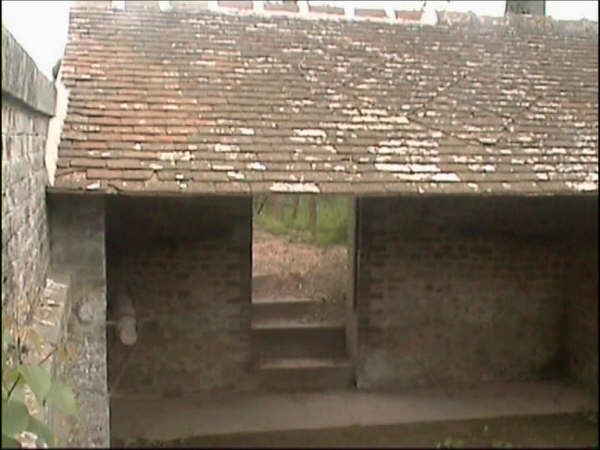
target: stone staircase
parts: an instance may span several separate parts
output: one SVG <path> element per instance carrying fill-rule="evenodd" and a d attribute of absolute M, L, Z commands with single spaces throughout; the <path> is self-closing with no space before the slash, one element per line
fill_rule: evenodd
<path fill-rule="evenodd" d="M 255 357 L 255 367 L 260 387 L 268 391 L 308 391 L 342 389 L 352 386 L 354 382 L 352 366 L 347 356 L 344 322 L 342 317 L 335 321 L 318 319 L 320 312 L 328 306 L 321 302 L 300 298 L 254 299 L 252 307 L 252 341 Z"/>

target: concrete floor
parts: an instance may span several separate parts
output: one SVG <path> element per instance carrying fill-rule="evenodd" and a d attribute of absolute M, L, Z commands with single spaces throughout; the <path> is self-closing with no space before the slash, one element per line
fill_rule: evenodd
<path fill-rule="evenodd" d="M 169 399 L 115 398 L 111 399 L 111 436 L 123 440 L 141 438 L 152 441 L 161 441 L 209 435 L 280 430 L 316 429 L 357 425 L 366 426 L 419 423 L 453 420 L 483 419 L 508 416 L 567 413 L 597 408 L 597 400 L 579 390 L 558 382 L 507 382 L 501 383 L 490 383 L 473 388 L 450 391 L 439 389 L 414 389 L 409 391 L 392 393 L 351 391 L 304 393 L 264 394 L 223 394 L 209 398 L 189 396 Z"/>

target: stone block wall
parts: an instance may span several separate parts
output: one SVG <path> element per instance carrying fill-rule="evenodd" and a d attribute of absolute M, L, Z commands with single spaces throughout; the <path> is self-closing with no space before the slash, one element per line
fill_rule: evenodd
<path fill-rule="evenodd" d="M 359 388 L 400 387 L 443 384 L 448 385 L 464 385 L 487 380 L 542 378 L 564 373 L 563 350 L 566 332 L 564 287 L 569 245 L 566 240 L 579 225 L 589 219 L 585 206 L 577 207 L 577 199 L 470 197 L 421 197 L 417 198 L 365 198 L 360 200 L 361 242 L 358 288 L 359 346 L 358 350 L 357 383 Z M 597 302 L 590 289 L 589 303 Z"/>
<path fill-rule="evenodd" d="M 108 203 L 108 276 L 110 309 L 119 292 L 126 292 L 132 300 L 136 311 L 138 338 L 133 346 L 127 347 L 119 340 L 115 327 L 109 327 L 109 376 L 112 396 L 142 395 L 171 396 L 221 390 L 243 391 L 252 388 L 248 370 L 250 362 L 250 300 L 252 204 L 250 198 L 120 197 Z"/>
<path fill-rule="evenodd" d="M 45 192 L 47 177 L 44 167 L 44 153 L 49 120 L 54 113 L 55 99 L 55 88 L 37 68 L 34 62 L 8 31 L 2 26 L 2 301 L 3 317 L 18 318 L 21 325 L 33 312 L 32 306 L 40 302 L 49 264 L 49 252 Z"/>
<path fill-rule="evenodd" d="M 65 195 L 53 194 L 48 196 L 48 209 L 51 244 L 51 267 L 70 277 L 71 317 L 68 327 L 67 347 L 72 350 L 69 362 L 61 371 L 66 382 L 75 392 L 80 412 L 70 429 L 65 431 L 63 445 L 82 447 L 109 447 L 109 404 L 107 388 L 106 315 L 105 198 L 97 195 Z"/>

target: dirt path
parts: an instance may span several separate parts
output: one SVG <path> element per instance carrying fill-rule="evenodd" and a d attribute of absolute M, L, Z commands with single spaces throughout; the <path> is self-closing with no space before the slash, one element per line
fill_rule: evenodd
<path fill-rule="evenodd" d="M 346 247 L 337 245 L 324 249 L 315 245 L 299 242 L 293 242 L 285 237 L 269 233 L 260 228 L 255 228 L 253 240 L 253 276 L 255 281 L 253 289 L 253 298 L 267 298 L 284 296 L 295 297 L 304 297 L 336 303 L 341 301 L 348 287 L 348 253 Z"/>
<path fill-rule="evenodd" d="M 443 448 L 461 447 L 482 448 L 536 447 L 547 448 L 593 448 L 598 446 L 598 425 L 591 422 L 581 414 L 561 414 L 555 415 L 528 417 L 507 417 L 503 418 L 385 426 L 333 428 L 324 430 L 307 430 L 255 433 L 243 433 L 224 436 L 207 436 L 176 441 L 146 444 L 156 447 L 267 447 L 273 448 L 294 447 L 432 447 L 439 446 Z M 135 445 L 145 445 L 137 441 Z"/>

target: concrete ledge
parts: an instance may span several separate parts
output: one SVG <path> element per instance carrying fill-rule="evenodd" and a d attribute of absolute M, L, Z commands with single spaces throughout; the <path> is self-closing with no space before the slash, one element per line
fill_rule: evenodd
<path fill-rule="evenodd" d="M 23 102 L 31 108 L 48 116 L 53 116 L 55 111 L 56 91 L 54 86 L 38 68 L 33 60 L 12 35 L 3 25 L 2 30 L 2 52 L 1 57 L 2 73 L 2 96 L 7 94 Z"/>
<path fill-rule="evenodd" d="M 224 395 L 212 398 L 192 397 L 169 399 L 112 398 L 111 403 L 112 437 L 120 439 L 143 439 L 158 441 L 219 434 L 307 429 L 320 429 L 332 427 L 385 425 L 504 417 L 509 416 L 571 413 L 597 407 L 597 401 L 583 392 L 559 382 L 505 382 L 488 384 L 469 389 L 449 391 L 441 389 L 415 389 L 402 392 L 370 392 L 348 391 L 311 393 Z"/>

